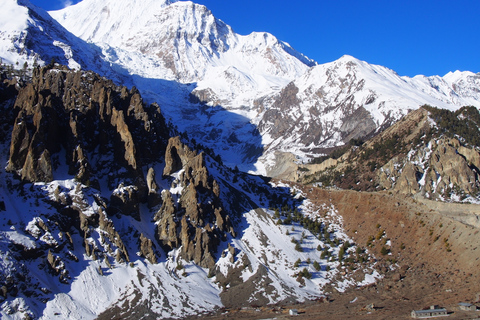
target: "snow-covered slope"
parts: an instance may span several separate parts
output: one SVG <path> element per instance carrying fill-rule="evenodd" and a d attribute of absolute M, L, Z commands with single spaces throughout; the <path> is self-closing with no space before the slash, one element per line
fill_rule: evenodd
<path fill-rule="evenodd" d="M 119 80 L 118 73 L 113 72 L 102 56 L 101 50 L 95 46 L 87 43 L 70 33 L 42 9 L 32 4 L 27 0 L 3 0 L 0 15 L 0 56 L 4 64 L 10 64 L 22 68 L 27 61 L 27 67 L 31 67 L 36 64 L 41 65 L 49 63 L 53 59 L 57 62 L 68 66 L 73 69 L 88 69 L 97 71 Z"/>
<path fill-rule="evenodd" d="M 323 150 L 346 143 L 353 138 L 363 138 L 391 125 L 410 111 L 416 109 L 425 104 L 453 110 L 465 105 L 480 106 L 480 76 L 469 72 L 460 72 L 450 73 L 443 77 L 431 77 L 417 76 L 413 78 L 401 77 L 393 71 L 382 66 L 372 65 L 349 56 L 344 56 L 337 61 L 313 67 L 301 77 L 292 82 L 279 93 L 265 100 L 263 104 L 266 111 L 259 118 L 258 128 L 266 148 L 271 152 L 275 150 L 293 153 L 302 160 L 318 154 Z M 274 161 L 266 161 L 267 165 L 274 166 Z M 273 154 L 267 155 L 263 158 L 271 158 Z"/>
<path fill-rule="evenodd" d="M 111 47 L 118 55 L 109 57 L 134 73 L 149 78 L 158 78 L 178 81 L 182 83 L 197 82 L 197 90 L 211 88 L 219 99 L 232 104 L 232 97 L 240 97 L 248 91 L 247 100 L 273 86 L 282 85 L 304 73 L 313 62 L 267 33 L 253 33 L 247 36 L 240 36 L 222 21 L 214 17 L 206 7 L 187 1 L 133 1 L 129 0 L 115 1 L 100 1 L 85 0 L 76 5 L 50 14 L 74 34 L 87 41 Z"/>
<path fill-rule="evenodd" d="M 244 224 L 236 226 L 242 236 L 229 240 L 233 251 L 226 248 L 220 251 L 217 265 L 218 276 L 212 276 L 209 271 L 181 258 L 179 249 L 166 253 L 162 252 L 158 263 L 154 264 L 134 254 L 139 248 L 132 233 L 141 232 L 154 239 L 150 214 L 145 206 L 142 210 L 142 218 L 139 222 L 127 216 L 103 218 L 112 221 L 132 256 L 129 263 L 115 261 L 114 255 L 117 250 L 106 238 L 105 230 L 91 227 L 88 243 L 98 253 L 109 248 L 116 250 L 102 259 L 85 255 L 80 232 L 72 228 L 67 233 L 54 221 L 65 221 L 49 204 L 54 197 L 55 190 L 61 190 L 60 195 L 84 199 L 84 214 L 90 212 L 93 218 L 99 210 L 95 198 L 99 196 L 98 192 L 76 182 L 72 179 L 55 181 L 47 184 L 40 183 L 22 186 L 6 174 L 2 168 L 0 175 L 0 201 L 6 210 L 1 213 L 9 218 L 0 220 L 1 283 L 7 288 L 6 298 L 0 295 L 2 319 L 17 319 L 27 316 L 43 319 L 94 319 L 103 314 L 112 314 L 128 316 L 139 312 L 162 318 L 182 318 L 186 316 L 210 312 L 223 305 L 220 295 L 229 290 L 245 296 L 252 304 L 265 303 L 275 303 L 294 297 L 299 301 L 321 297 L 326 283 L 342 291 L 351 286 L 372 284 L 379 275 L 370 267 L 366 268 L 359 283 L 349 276 L 337 278 L 342 270 L 336 258 L 341 246 L 334 245 L 330 240 L 321 240 L 297 223 L 287 226 L 277 225 L 272 218 L 273 212 L 266 209 L 259 209 L 246 212 Z M 300 209 L 303 214 L 328 225 L 332 239 L 353 244 L 343 231 L 341 219 L 334 208 L 316 208 L 306 203 Z M 226 284 L 233 279 L 228 275 L 242 269 L 240 283 L 253 283 L 249 289 L 236 288 Z M 59 272 L 51 268 L 47 261 L 47 252 L 51 252 Z M 298 275 L 305 268 L 311 275 L 300 281 Z M 324 258 L 319 258 L 318 246 L 329 252 Z M 293 240 L 301 243 L 302 250 L 297 249 Z M 44 251 L 39 257 L 28 257 L 29 253 L 35 255 Z M 348 249 L 353 255 L 357 247 L 353 246 Z M 315 270 L 314 261 L 318 262 L 321 269 Z M 328 212 L 322 219 L 319 212 Z M 23 200 L 18 192 L 25 194 Z"/>

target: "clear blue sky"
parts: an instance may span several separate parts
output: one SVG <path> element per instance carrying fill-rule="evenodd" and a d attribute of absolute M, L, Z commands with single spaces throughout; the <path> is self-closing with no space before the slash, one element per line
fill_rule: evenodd
<path fill-rule="evenodd" d="M 266 31 L 287 42 L 297 50 L 320 63 L 326 63 L 337 59 L 343 55 L 348 54 L 370 63 L 383 65 L 394 70 L 401 75 L 413 76 L 417 74 L 432 75 L 442 75 L 454 70 L 480 72 L 480 0 L 391 0 L 306 0 L 302 1 L 264 0 L 259 1 L 249 0 L 237 1 L 215 0 L 195 0 L 194 2 L 206 5 L 216 17 L 227 23 L 238 33 L 244 35 L 256 31 Z M 31 2 L 47 10 L 54 10 L 62 8 L 73 1 L 57 0 L 31 0 Z"/>

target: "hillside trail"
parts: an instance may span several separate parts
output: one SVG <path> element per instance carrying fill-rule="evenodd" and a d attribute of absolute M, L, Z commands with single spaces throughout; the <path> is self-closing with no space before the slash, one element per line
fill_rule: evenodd
<path fill-rule="evenodd" d="M 476 204 L 464 203 L 449 203 L 430 200 L 418 195 L 413 198 L 419 203 L 424 205 L 431 211 L 470 226 L 480 229 L 480 205 Z"/>

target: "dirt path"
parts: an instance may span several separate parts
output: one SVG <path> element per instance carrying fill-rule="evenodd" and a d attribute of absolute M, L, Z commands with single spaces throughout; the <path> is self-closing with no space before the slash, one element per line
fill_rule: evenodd
<path fill-rule="evenodd" d="M 420 197 L 414 197 L 416 201 L 426 206 L 430 210 L 432 211 L 470 226 L 480 229 L 480 205 L 476 204 L 447 203 L 429 200 L 419 196 Z"/>

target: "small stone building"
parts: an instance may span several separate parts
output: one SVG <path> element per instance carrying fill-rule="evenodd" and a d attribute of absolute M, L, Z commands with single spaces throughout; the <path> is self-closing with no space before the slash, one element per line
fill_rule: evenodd
<path fill-rule="evenodd" d="M 298 314 L 298 310 L 296 309 L 290 309 L 289 311 L 289 315 L 292 315 L 297 316 Z"/>
<path fill-rule="evenodd" d="M 459 309 L 465 311 L 476 311 L 477 309 L 476 305 L 469 303 L 462 302 L 457 305 L 459 305 Z"/>
<path fill-rule="evenodd" d="M 411 313 L 411 317 L 414 318 L 428 318 L 441 316 L 445 316 L 448 314 L 446 309 L 444 308 L 440 308 L 436 306 L 431 306 L 430 309 L 424 310 L 413 310 Z"/>

